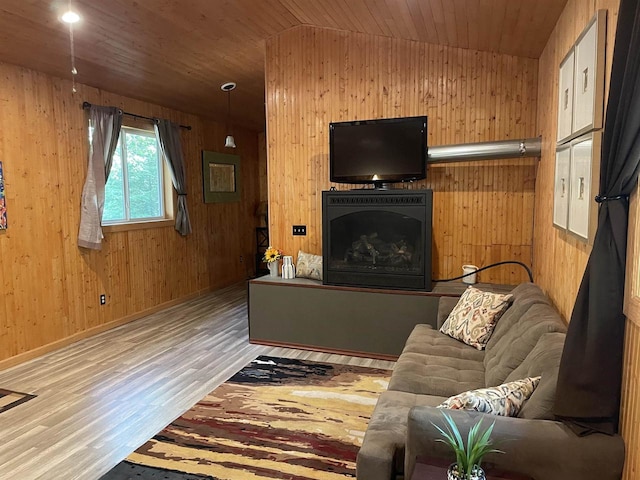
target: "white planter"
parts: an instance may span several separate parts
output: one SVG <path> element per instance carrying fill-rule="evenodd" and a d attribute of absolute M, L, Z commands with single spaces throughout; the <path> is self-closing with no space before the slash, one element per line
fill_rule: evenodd
<path fill-rule="evenodd" d="M 458 464 L 454 463 L 449 466 L 447 473 L 447 480 L 467 480 L 467 476 L 463 473 L 461 475 L 458 471 L 457 465 Z M 472 469 L 471 475 L 469 476 L 469 480 L 486 480 L 485 474 L 482 468 L 475 464 Z"/>

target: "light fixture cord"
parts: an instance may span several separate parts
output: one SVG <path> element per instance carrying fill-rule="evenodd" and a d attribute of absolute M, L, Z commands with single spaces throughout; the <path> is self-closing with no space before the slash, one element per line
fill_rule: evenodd
<path fill-rule="evenodd" d="M 69 23 L 70 52 L 71 60 L 72 88 L 72 92 L 75 93 L 77 92 L 76 86 L 76 82 L 75 78 L 78 72 L 77 71 L 75 63 L 75 50 L 73 30 L 73 23 Z M 69 1 L 69 11 L 72 11 L 71 1 Z"/>

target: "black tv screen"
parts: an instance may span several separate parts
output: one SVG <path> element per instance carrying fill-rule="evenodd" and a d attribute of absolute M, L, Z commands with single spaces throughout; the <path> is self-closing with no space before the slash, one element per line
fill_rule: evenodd
<path fill-rule="evenodd" d="M 389 183 L 422 179 L 426 177 L 427 145 L 427 116 L 411 117 L 330 123 L 330 181 L 338 183 Z"/>

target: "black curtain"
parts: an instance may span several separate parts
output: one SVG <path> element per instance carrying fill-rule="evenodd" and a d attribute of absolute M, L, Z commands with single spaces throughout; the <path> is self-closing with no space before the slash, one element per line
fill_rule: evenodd
<path fill-rule="evenodd" d="M 585 434 L 597 431 L 608 433 L 617 433 L 620 399 L 625 321 L 623 307 L 628 217 L 628 197 L 636 185 L 640 160 L 640 2 L 636 0 L 621 0 L 617 26 L 606 118 L 602 144 L 599 203 L 598 226 L 592 250 L 573 310 L 560 366 L 555 407 L 555 414 L 572 426 L 577 433 Z"/>

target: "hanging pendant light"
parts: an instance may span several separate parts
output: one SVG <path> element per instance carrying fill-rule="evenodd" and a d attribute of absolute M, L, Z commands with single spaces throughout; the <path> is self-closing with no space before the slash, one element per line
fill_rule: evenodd
<path fill-rule="evenodd" d="M 225 147 L 232 148 L 236 148 L 236 146 L 234 138 L 232 135 L 227 135 L 225 141 Z"/>
<path fill-rule="evenodd" d="M 230 148 L 236 148 L 235 140 L 233 136 L 230 131 L 231 107 L 231 91 L 236 88 L 236 82 L 228 82 L 221 85 L 221 90 L 227 92 L 228 96 L 228 102 L 227 125 L 227 130 L 228 134 L 225 140 L 225 147 Z"/>

